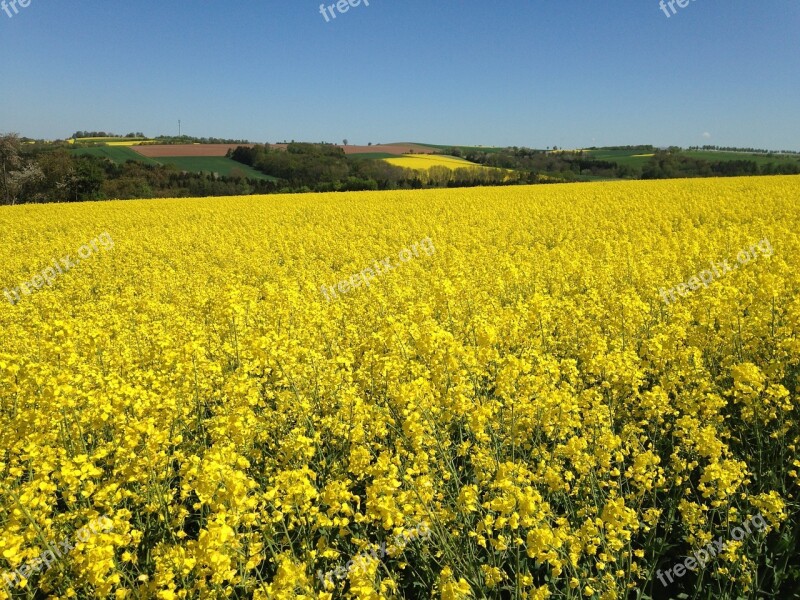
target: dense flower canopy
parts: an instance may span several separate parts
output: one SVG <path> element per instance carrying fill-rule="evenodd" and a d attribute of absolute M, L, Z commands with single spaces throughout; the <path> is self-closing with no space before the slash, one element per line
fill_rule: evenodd
<path fill-rule="evenodd" d="M 798 177 L 757 178 L 151 201 L 13 207 L 0 210 L 0 290 L 12 288 L 105 231 L 115 243 L 15 304 L 0 298 L 0 574 L 18 572 L 46 550 L 104 515 L 114 526 L 87 536 L 56 562 L 16 581 L 15 595 L 37 590 L 51 597 L 182 598 L 626 598 L 631 589 L 664 590 L 657 576 L 721 536 L 729 544 L 705 566 L 669 583 L 671 595 L 696 586 L 744 597 L 765 585 L 765 555 L 796 517 L 800 306 Z M 689 293 L 665 303 L 658 289 L 669 288 L 765 239 L 772 251 Z M 388 257 L 396 267 L 332 300 L 320 291 Z M 728 532 L 758 515 L 767 525 L 736 542 Z M 431 240 L 436 252 L 402 255 L 423 238 Z M 427 535 L 401 536 L 423 525 Z"/>

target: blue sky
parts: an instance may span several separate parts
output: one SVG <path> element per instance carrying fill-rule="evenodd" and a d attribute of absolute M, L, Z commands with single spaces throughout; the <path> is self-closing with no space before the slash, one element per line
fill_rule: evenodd
<path fill-rule="evenodd" d="M 269 141 L 295 140 L 364 143 L 411 141 L 432 143 L 572 147 L 644 143 L 685 146 L 711 144 L 800 150 L 800 5 L 797 0 L 693 0 L 668 19 L 655 0 L 371 0 L 326 23 L 317 0 L 71 0 L 32 0 L 12 18 L 0 11 L 0 132 L 15 131 L 31 137 L 64 138 L 76 130 L 141 131 L 149 135 L 176 133 L 179 118 L 185 134 Z"/>

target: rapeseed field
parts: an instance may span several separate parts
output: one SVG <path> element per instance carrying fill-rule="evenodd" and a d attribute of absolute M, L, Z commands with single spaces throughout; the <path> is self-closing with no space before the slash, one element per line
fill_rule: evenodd
<path fill-rule="evenodd" d="M 602 599 L 688 597 L 755 598 L 764 590 L 786 593 L 797 585 L 800 346 L 800 177 L 777 177 L 115 202 L 0 208 L 0 571 L 2 598 L 161 598 L 349 599 L 438 598 Z"/>
<path fill-rule="evenodd" d="M 384 161 L 395 166 L 418 170 L 427 170 L 436 166 L 448 168 L 452 170 L 463 168 L 476 168 L 474 169 L 486 168 L 466 160 L 450 156 L 438 155 L 416 154 L 412 155 L 405 155 L 394 158 L 385 158 Z"/>

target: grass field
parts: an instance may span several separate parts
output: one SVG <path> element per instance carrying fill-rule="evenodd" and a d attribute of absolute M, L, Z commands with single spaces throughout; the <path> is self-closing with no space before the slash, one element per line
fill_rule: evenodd
<path fill-rule="evenodd" d="M 180 170 L 196 173 L 204 172 L 209 173 L 217 173 L 222 176 L 229 176 L 235 172 L 242 173 L 246 178 L 277 181 L 277 179 L 262 173 L 253 168 L 235 161 L 226 157 L 163 157 L 156 159 L 145 159 L 148 160 L 156 160 L 162 164 L 167 165 L 169 164 L 177 166 Z"/>
<path fill-rule="evenodd" d="M 788 163 L 798 164 L 800 157 L 790 156 L 776 156 L 772 157 L 762 154 L 755 154 L 743 152 L 724 152 L 696 150 L 682 150 L 680 154 L 686 156 L 711 162 L 724 161 L 747 160 L 756 162 L 759 166 L 771 163 L 777 164 Z M 644 167 L 651 160 L 651 155 L 643 153 L 639 150 L 611 150 L 600 149 L 596 150 L 584 150 L 584 152 L 593 158 L 600 160 L 607 160 L 616 162 L 622 165 L 628 165 L 638 168 Z"/>
<path fill-rule="evenodd" d="M 105 202 L 0 207 L 0 332 L 0 577 L 15 585 L 15 598 L 247 599 L 258 600 L 570 600 L 794 598 L 800 576 L 798 517 L 800 418 L 800 177 L 796 176 Z M 74 546 L 42 569 L 42 557 L 62 542 Z M 702 568 L 682 567 L 703 548 Z"/>
<path fill-rule="evenodd" d="M 425 144 L 421 144 L 421 145 L 441 150 L 453 148 L 457 148 L 463 152 L 475 151 L 491 153 L 498 152 L 505 149 L 501 147 L 473 146 L 459 146 L 447 145 Z"/>
<path fill-rule="evenodd" d="M 593 158 L 599 160 L 606 160 L 616 162 L 621 165 L 627 165 L 641 169 L 647 164 L 651 157 L 649 156 L 642 156 L 642 152 L 638 150 L 584 150 L 584 153 Z"/>
<path fill-rule="evenodd" d="M 378 159 L 397 158 L 397 155 L 388 153 L 380 152 L 364 152 L 360 153 L 347 154 L 347 158 L 355 160 L 372 159 Z"/>
<path fill-rule="evenodd" d="M 743 160 L 754 161 L 760 166 L 770 163 L 777 164 L 790 163 L 797 164 L 800 160 L 800 156 L 790 156 L 782 155 L 770 156 L 763 154 L 757 154 L 742 152 L 708 151 L 698 150 L 685 150 L 680 153 L 694 158 L 705 160 L 710 162 L 723 161 Z"/>
<path fill-rule="evenodd" d="M 151 165 L 175 165 L 179 170 L 195 173 L 217 173 L 222 176 L 229 176 L 233 172 L 239 170 L 246 178 L 277 181 L 276 178 L 266 175 L 248 166 L 244 165 L 226 157 L 173 157 L 151 158 L 142 155 L 125 146 L 116 146 L 100 145 L 91 147 L 71 150 L 74 154 L 83 155 L 89 155 L 109 159 L 118 164 L 123 164 L 128 161 L 133 161 Z"/>
<path fill-rule="evenodd" d="M 151 165 L 160 164 L 158 161 L 144 157 L 126 146 L 97 145 L 91 147 L 71 149 L 70 151 L 78 155 L 88 155 L 97 157 L 110 159 L 117 164 L 123 164 L 128 161 L 140 162 Z"/>
<path fill-rule="evenodd" d="M 130 146 L 144 144 L 155 143 L 155 140 L 147 138 L 135 138 L 113 137 L 91 137 L 87 138 L 73 138 L 69 140 L 72 143 L 103 144 L 107 144 L 113 146 Z"/>

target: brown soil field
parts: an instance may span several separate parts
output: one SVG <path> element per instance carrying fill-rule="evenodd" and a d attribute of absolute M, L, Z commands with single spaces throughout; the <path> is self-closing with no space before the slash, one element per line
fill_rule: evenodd
<path fill-rule="evenodd" d="M 152 158 L 169 157 L 216 157 L 225 156 L 229 149 L 234 149 L 241 144 L 183 144 L 181 145 L 150 145 L 132 146 L 131 149 L 144 156 Z"/>

